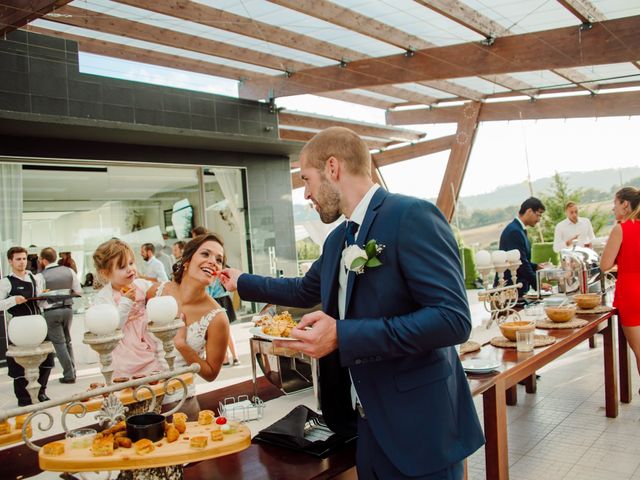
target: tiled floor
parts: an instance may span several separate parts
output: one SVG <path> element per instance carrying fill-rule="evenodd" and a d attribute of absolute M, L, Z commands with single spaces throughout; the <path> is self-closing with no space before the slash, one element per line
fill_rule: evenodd
<path fill-rule="evenodd" d="M 586 342 L 552 363 L 539 372 L 541 376 L 536 394 L 526 394 L 523 387 L 518 387 L 518 406 L 508 407 L 510 478 L 514 480 L 562 479 L 573 480 L 640 480 L 640 396 L 636 393 L 631 404 L 621 404 L 619 418 L 607 419 L 604 412 L 602 341 L 599 337 L 598 347 L 590 350 Z M 236 324 L 231 327 L 237 342 L 242 364 L 236 367 L 226 367 L 214 383 L 198 382 L 198 392 L 205 391 L 246 380 L 251 376 L 248 352 L 249 324 Z M 483 448 L 468 459 L 469 479 L 485 479 Z M 11 384 L 4 369 L 0 374 L 0 409 L 14 406 Z M 81 376 L 77 384 L 70 386 L 79 391 L 100 377 L 97 365 L 80 365 Z M 58 369 L 51 378 L 49 393 L 54 399 L 70 389 L 56 381 L 60 374 Z M 475 303 L 472 307 L 475 318 L 483 313 L 481 307 Z M 634 369 L 633 385 L 636 392 L 640 383 L 637 373 Z M 481 397 L 475 399 L 478 412 L 482 416 Z"/>

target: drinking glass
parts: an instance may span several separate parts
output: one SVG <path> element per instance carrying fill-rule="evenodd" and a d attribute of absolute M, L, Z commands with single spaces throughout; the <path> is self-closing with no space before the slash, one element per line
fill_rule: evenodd
<path fill-rule="evenodd" d="M 534 348 L 534 331 L 516 331 L 516 348 L 518 352 L 532 352 Z"/>

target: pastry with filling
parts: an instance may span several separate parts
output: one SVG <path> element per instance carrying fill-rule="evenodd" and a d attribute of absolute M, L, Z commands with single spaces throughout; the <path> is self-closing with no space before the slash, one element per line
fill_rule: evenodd
<path fill-rule="evenodd" d="M 132 446 L 132 441 L 130 438 L 123 436 L 119 437 L 115 437 L 115 443 L 117 447 L 127 448 L 131 448 Z"/>
<path fill-rule="evenodd" d="M 212 441 L 222 441 L 224 440 L 224 436 L 221 430 L 217 429 L 219 430 L 213 430 L 210 432 L 210 436 Z"/>
<path fill-rule="evenodd" d="M 3 421 L 5 422 L 0 423 L 0 435 L 9 434 L 11 430 L 11 427 L 8 421 Z"/>
<path fill-rule="evenodd" d="M 176 418 L 174 415 L 174 420 L 173 424 L 180 434 L 183 434 L 186 430 L 186 422 L 185 420 L 181 418 Z"/>
<path fill-rule="evenodd" d="M 114 447 L 114 438 L 113 434 L 97 434 L 94 440 L 91 448 L 93 456 L 109 456 L 113 455 Z"/>
<path fill-rule="evenodd" d="M 43 448 L 45 455 L 58 456 L 63 455 L 65 451 L 65 445 L 64 441 L 58 441 L 45 444 Z"/>
<path fill-rule="evenodd" d="M 134 443 L 135 450 L 137 454 L 142 455 L 148 454 L 154 451 L 155 447 L 153 443 L 150 439 L 141 439 Z"/>
<path fill-rule="evenodd" d="M 179 439 L 180 434 L 179 430 L 173 425 L 171 423 L 167 429 L 166 428 L 165 434 L 168 442 L 171 443 Z"/>
<path fill-rule="evenodd" d="M 206 447 L 208 443 L 208 440 L 206 436 L 195 436 L 190 439 L 190 447 L 195 448 L 202 449 Z"/>
<path fill-rule="evenodd" d="M 18 429 L 22 429 L 23 426 L 28 416 L 28 414 L 22 414 L 24 415 L 19 415 L 15 417 L 15 428 Z"/>
<path fill-rule="evenodd" d="M 198 424 L 201 425 L 207 425 L 211 424 L 214 420 L 215 416 L 212 410 L 203 410 L 199 412 L 198 419 Z"/>

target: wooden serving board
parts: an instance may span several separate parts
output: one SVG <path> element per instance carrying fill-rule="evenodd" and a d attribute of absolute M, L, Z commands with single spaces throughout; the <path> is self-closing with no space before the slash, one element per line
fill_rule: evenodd
<path fill-rule="evenodd" d="M 10 432 L 11 433 L 0 435 L 0 446 L 3 446 L 22 441 L 22 428 L 18 429 L 15 428 L 15 425 L 12 425 L 12 428 Z M 32 434 L 32 430 L 29 426 L 27 433 L 28 438 L 31 438 Z"/>
<path fill-rule="evenodd" d="M 133 397 L 134 388 L 127 388 L 115 393 L 123 405 L 129 405 L 136 402 Z M 86 408 L 88 413 L 89 412 L 100 410 L 104 399 L 102 396 L 98 396 L 90 399 L 91 400 L 82 403 Z M 164 394 L 164 382 L 162 381 L 158 383 L 150 386 L 156 395 Z M 138 394 L 139 401 L 151 399 L 151 393 L 146 389 L 141 389 Z M 189 373 L 178 376 L 188 385 L 193 383 L 193 374 Z M 68 411 L 73 414 L 82 412 L 81 405 L 76 405 Z M 168 387 L 173 386 L 180 388 L 180 383 L 176 380 L 170 381 Z M 64 410 L 68 404 L 60 405 L 60 409 Z"/>
<path fill-rule="evenodd" d="M 152 452 L 145 455 L 137 454 L 134 447 L 128 449 L 122 448 L 115 449 L 113 456 L 93 456 L 90 448 L 70 449 L 68 444 L 65 445 L 65 453 L 59 456 L 45 455 L 42 448 L 39 453 L 39 464 L 41 469 L 50 471 L 67 472 L 85 472 L 140 469 L 171 466 L 200 461 L 239 452 L 249 447 L 251 443 L 251 432 L 244 424 L 231 423 L 237 426 L 236 433 L 224 434 L 222 441 L 211 441 L 210 432 L 214 429 L 214 425 L 199 425 L 195 422 L 187 422 L 187 429 L 176 442 L 170 443 L 164 438 L 160 441 L 154 443 L 156 449 Z M 207 446 L 201 449 L 190 447 L 190 438 L 196 436 L 206 436 L 208 440 Z"/>

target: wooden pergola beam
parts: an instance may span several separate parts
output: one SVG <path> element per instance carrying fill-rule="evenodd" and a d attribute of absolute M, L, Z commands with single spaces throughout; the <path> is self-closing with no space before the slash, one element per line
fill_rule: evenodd
<path fill-rule="evenodd" d="M 557 0 L 560 4 L 580 20 L 581 23 L 589 23 L 606 20 L 605 15 L 601 12 L 588 0 Z"/>
<path fill-rule="evenodd" d="M 450 135 L 401 147 L 386 150 L 372 155 L 372 157 L 380 168 L 381 167 L 407 160 L 412 159 L 450 149 L 455 139 L 455 135 Z"/>
<path fill-rule="evenodd" d="M 328 127 L 339 126 L 349 128 L 361 136 L 370 137 L 387 138 L 391 141 L 415 141 L 425 136 L 423 133 L 414 132 L 409 130 L 386 126 L 358 122 L 354 122 L 338 118 L 298 113 L 300 112 L 279 111 L 278 116 L 278 123 L 280 127 L 293 127 L 304 128 L 314 130 L 323 130 Z"/>
<path fill-rule="evenodd" d="M 479 121 L 480 112 L 484 108 L 482 103 L 478 102 L 469 102 L 463 109 L 452 146 L 436 204 L 450 223 L 455 211 L 455 207 L 464 177 L 475 138 Z"/>
<path fill-rule="evenodd" d="M 285 128 L 279 128 L 279 134 L 281 139 L 284 140 L 306 142 L 313 138 L 317 132 L 313 131 L 298 130 Z M 390 140 L 374 139 L 366 137 L 362 137 L 366 143 L 370 150 L 385 148 L 395 143 Z"/>
<path fill-rule="evenodd" d="M 241 86 L 240 93 L 243 98 L 260 99 L 283 96 L 391 84 L 531 71 L 558 68 L 567 68 L 636 61 L 640 56 L 640 15 L 595 23 L 590 30 L 582 31 L 577 27 L 567 27 L 545 31 L 497 38 L 492 46 L 470 43 L 426 49 L 416 52 L 413 56 L 397 55 L 351 62 L 347 68 L 333 67 L 321 67 L 298 72 L 290 76 L 279 76 L 266 80 L 249 80 Z"/>
<path fill-rule="evenodd" d="M 67 25 L 84 28 L 110 34 L 196 52 L 269 68 L 281 71 L 292 71 L 311 68 L 312 65 L 287 58 L 229 44 L 194 35 L 187 34 L 173 30 L 159 27 L 71 6 L 66 6 L 58 10 L 65 15 L 45 18 L 48 20 Z"/>
<path fill-rule="evenodd" d="M 46 35 L 59 37 L 77 42 L 80 51 L 93 54 L 150 64 L 154 65 L 238 80 L 249 78 L 258 78 L 266 75 L 252 71 L 166 53 L 87 37 L 33 26 L 29 26 L 29 31 Z"/>
<path fill-rule="evenodd" d="M 0 35 L 4 36 L 6 34 L 25 25 L 32 20 L 39 18 L 70 2 L 72 0 L 3 0 L 0 4 Z"/>
<path fill-rule="evenodd" d="M 559 98 L 507 102 L 485 103 L 481 111 L 479 121 L 499 121 L 545 119 L 579 118 L 640 115 L 640 91 L 631 92 L 607 93 Z M 465 108 L 461 106 L 397 111 L 387 111 L 387 123 L 391 125 L 409 125 L 416 124 L 449 123 L 455 122 Z"/>

